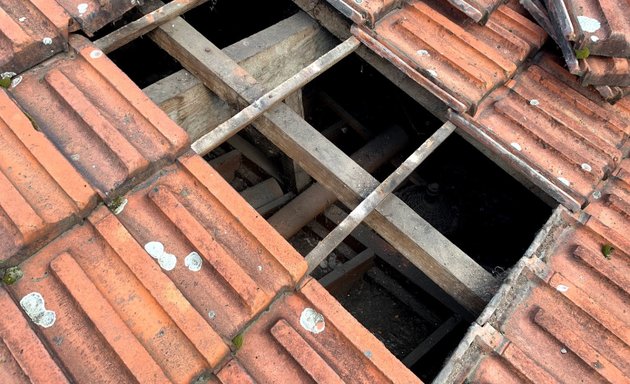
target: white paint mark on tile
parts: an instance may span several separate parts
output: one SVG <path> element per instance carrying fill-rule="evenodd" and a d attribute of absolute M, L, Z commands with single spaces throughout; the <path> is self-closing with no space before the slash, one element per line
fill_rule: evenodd
<path fill-rule="evenodd" d="M 43 296 L 37 292 L 32 292 L 23 297 L 20 301 L 20 305 L 31 320 L 36 324 L 44 328 L 48 328 L 55 324 L 56 318 L 56 312 L 45 309 L 45 302 Z"/>
<path fill-rule="evenodd" d="M 80 160 L 80 154 L 74 154 L 70 156 L 73 161 L 77 161 Z"/>
<path fill-rule="evenodd" d="M 434 70 L 428 70 L 429 75 L 430 75 L 435 78 L 437 78 L 438 77 L 438 73 Z"/>
<path fill-rule="evenodd" d="M 559 351 L 563 354 L 566 354 L 568 352 L 566 348 L 563 348 Z"/>
<path fill-rule="evenodd" d="M 582 165 L 581 163 L 581 169 L 585 171 L 590 173 L 592 171 L 592 167 L 587 163 L 583 163 Z"/>
<path fill-rule="evenodd" d="M 163 244 L 157 241 L 151 241 L 144 246 L 146 252 L 153 258 L 157 260 L 160 267 L 167 271 L 172 271 L 175 267 L 177 262 L 177 258 L 173 255 L 169 253 L 165 252 Z"/>
<path fill-rule="evenodd" d="M 15 88 L 16 86 L 20 84 L 23 78 L 21 75 L 19 76 L 13 77 L 12 81 L 11 82 L 11 88 Z"/>
<path fill-rule="evenodd" d="M 305 308 L 302 313 L 300 319 L 300 323 L 302 327 L 308 331 L 313 333 L 318 334 L 324 331 L 325 327 L 325 323 L 324 316 L 311 308 Z"/>
<path fill-rule="evenodd" d="M 515 142 L 513 142 L 512 141 L 511 146 L 518 151 L 522 151 L 522 148 L 520 144 Z"/>
<path fill-rule="evenodd" d="M 569 289 L 569 287 L 565 285 L 560 284 L 556 286 L 556 290 L 563 293 L 568 291 Z"/>
<path fill-rule="evenodd" d="M 563 184 L 567 186 L 570 186 L 571 185 L 570 181 L 563 177 L 558 177 L 558 180 Z"/>
<path fill-rule="evenodd" d="M 595 200 L 599 200 L 602 196 L 602 195 L 601 191 L 597 190 L 593 192 L 592 196 Z"/>
<path fill-rule="evenodd" d="M 185 261 L 184 262 L 186 267 L 191 271 L 196 272 L 200 270 L 201 270 L 202 264 L 202 259 L 198 253 L 196 252 L 191 252 L 190 254 L 185 257 Z"/>
<path fill-rule="evenodd" d="M 43 44 L 46 45 L 51 45 L 53 42 L 52 38 L 48 37 L 44 37 L 42 41 Z"/>
<path fill-rule="evenodd" d="M 369 351 L 365 351 L 364 354 L 368 359 L 371 359 L 372 357 L 372 352 L 368 350 Z"/>
<path fill-rule="evenodd" d="M 213 320 L 215 319 L 217 315 L 216 316 L 216 312 L 211 310 L 211 311 L 208 312 L 208 315 L 209 319 Z"/>
<path fill-rule="evenodd" d="M 95 49 L 90 52 L 90 57 L 93 59 L 97 59 L 103 56 L 103 52 L 102 51 L 98 49 Z"/>
<path fill-rule="evenodd" d="M 587 16 L 579 15 L 581 16 L 577 16 L 578 22 L 579 23 L 582 30 L 586 32 L 593 33 L 600 29 L 601 25 L 600 21 L 597 20 L 593 18 Z"/>
<path fill-rule="evenodd" d="M 427 50 L 421 49 L 422 50 L 418 50 L 417 53 L 420 56 L 430 56 L 430 54 Z"/>
<path fill-rule="evenodd" d="M 78 4 L 77 8 L 80 15 L 84 14 L 88 9 L 88 4 L 86 3 L 82 3 Z"/>
<path fill-rule="evenodd" d="M 540 104 L 539 100 L 535 99 L 531 99 L 529 102 L 530 105 L 534 106 L 538 106 Z"/>
<path fill-rule="evenodd" d="M 18 18 L 18 21 L 22 23 L 23 22 L 27 20 L 27 18 L 25 17 L 22 17 Z"/>
<path fill-rule="evenodd" d="M 594 35 L 592 35 L 591 37 L 590 35 L 590 40 L 593 42 L 597 42 L 599 41 L 599 37 Z"/>
<path fill-rule="evenodd" d="M 261 272 L 263 271 L 263 266 L 261 265 L 260 264 L 257 268 L 258 271 Z"/>

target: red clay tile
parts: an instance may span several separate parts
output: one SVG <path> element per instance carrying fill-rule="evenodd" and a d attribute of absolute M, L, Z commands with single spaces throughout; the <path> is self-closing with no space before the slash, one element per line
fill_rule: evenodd
<path fill-rule="evenodd" d="M 68 383 L 62 371 L 33 331 L 22 313 L 4 289 L 0 287 L 0 306 L 4 314 L 0 317 L 0 360 L 2 368 L 0 372 L 0 382 L 13 384 L 30 383 L 37 384 L 42 383 Z"/>
<path fill-rule="evenodd" d="M 197 311 L 186 297 L 134 239 L 113 214 L 102 206 L 89 217 L 89 222 L 64 234 L 21 265 L 25 277 L 9 288 L 20 301 L 35 291 L 45 302 L 45 309 L 55 313 L 55 322 L 43 324 L 35 317 L 31 319 L 50 349 L 63 365 L 73 381 L 89 383 L 124 382 L 136 380 L 140 382 L 171 382 L 187 383 L 216 366 L 228 352 L 227 346 L 202 315 Z"/>
<path fill-rule="evenodd" d="M 490 309 L 478 320 L 481 326 L 464 339 L 469 341 L 474 338 L 481 328 L 490 328 L 499 333 L 500 342 L 481 349 L 479 342 L 461 346 L 441 378 L 457 379 L 450 382 L 462 382 L 467 379 L 471 382 L 505 383 L 511 381 L 497 375 L 490 379 L 491 373 L 501 372 L 518 383 L 525 379 L 535 383 L 560 382 L 593 382 L 630 383 L 630 377 L 630 268 L 629 257 L 630 243 L 626 237 L 612 239 L 601 225 L 592 225 L 593 216 L 584 226 L 564 212 L 561 219 L 541 242 L 531 259 L 524 259 L 508 279 L 508 283 L 490 305 Z M 607 258 L 602 251 L 602 245 L 612 243 L 615 249 Z M 629 222 L 626 215 L 625 226 Z"/>
<path fill-rule="evenodd" d="M 148 183 L 143 184 L 127 197 L 128 203 L 118 217 L 141 245 L 158 246 L 155 242 L 162 244 L 166 252 L 177 257 L 177 266 L 167 274 L 198 311 L 211 319 L 212 326 L 224 337 L 231 340 L 250 320 L 267 307 L 278 293 L 292 288 L 305 273 L 306 267 L 303 258 L 252 209 L 202 158 L 195 155 L 185 155 L 179 159 L 177 166 L 165 168 Z M 196 258 L 202 270 L 193 272 L 186 267 L 186 257 L 193 252 L 197 252 L 189 258 Z"/>
<path fill-rule="evenodd" d="M 287 295 L 276 301 L 268 311 L 243 333 L 243 345 L 236 353 L 236 358 L 256 382 L 299 383 L 305 382 L 348 383 L 420 383 L 419 379 L 399 361 L 371 334 L 364 328 L 349 314 L 341 306 L 317 281 L 310 279 L 298 293 Z"/>
<path fill-rule="evenodd" d="M 39 128 L 75 166 L 97 191 L 105 198 L 117 195 L 144 177 L 170 162 L 187 147 L 188 139 L 186 133 L 174 123 L 156 106 L 141 91 L 123 72 L 88 41 L 80 36 L 73 35 L 70 40 L 73 53 L 58 56 L 50 61 L 25 73 L 22 82 L 10 91 L 37 124 Z"/>
<path fill-rule="evenodd" d="M 350 16 L 347 11 L 344 12 L 345 9 L 349 8 L 358 14 L 359 20 L 354 20 L 353 21 L 367 24 L 369 26 L 374 26 L 378 20 L 394 9 L 401 6 L 402 0 L 363 0 L 359 1 L 353 0 L 328 0 L 332 5 L 339 9 L 353 20 L 355 18 Z"/>
<path fill-rule="evenodd" d="M 0 72 L 14 72 L 19 74 L 25 70 L 66 49 L 68 33 L 69 15 L 54 1 L 1 0 L 0 5 Z"/>
<path fill-rule="evenodd" d="M 596 92 L 579 85 L 573 76 L 546 55 L 541 55 L 536 62 L 504 86 L 492 93 L 480 106 L 478 113 L 472 118 L 461 115 L 453 115 L 453 122 L 474 136 L 486 135 L 496 142 L 496 151 L 503 151 L 501 156 L 517 158 L 523 165 L 516 164 L 515 168 L 534 183 L 572 210 L 577 210 L 585 203 L 600 181 L 609 175 L 620 162 L 624 152 L 623 147 L 630 132 L 630 112 L 622 102 L 612 106 L 604 102 Z"/>
<path fill-rule="evenodd" d="M 4 90 L 0 90 L 0 149 L 2 153 L 0 157 L 0 265 L 14 265 L 18 263 L 46 241 L 60 234 L 86 215 L 96 205 L 96 194 L 70 164 L 41 133 L 37 131 L 29 119 L 8 96 Z"/>
<path fill-rule="evenodd" d="M 352 29 L 354 33 L 367 45 L 380 55 L 391 61 L 412 78 L 427 88 L 450 107 L 460 112 L 474 108 L 490 92 L 511 78 L 520 64 L 545 41 L 546 35 L 543 30 L 520 13 L 505 5 L 498 8 L 489 19 L 485 26 L 479 25 L 448 4 L 432 0 L 407 2 L 400 10 L 393 12 L 379 22 L 373 30 L 362 27 Z"/>
<path fill-rule="evenodd" d="M 90 36 L 95 32 L 110 23 L 120 18 L 123 14 L 142 2 L 141 0 L 54 0 L 58 3 L 77 21 L 83 31 Z"/>

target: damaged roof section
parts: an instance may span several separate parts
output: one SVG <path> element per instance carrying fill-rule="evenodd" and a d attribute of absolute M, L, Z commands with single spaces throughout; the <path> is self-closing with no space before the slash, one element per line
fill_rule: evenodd
<path fill-rule="evenodd" d="M 604 185 L 587 212 L 591 215 L 583 225 L 562 208 L 558 210 L 535 243 L 537 247 L 519 263 L 504 285 L 455 352 L 438 379 L 453 383 L 474 382 L 503 383 L 520 381 L 524 378 L 537 382 L 603 382 L 630 383 L 630 315 L 627 310 L 629 304 L 630 270 L 629 266 L 630 244 L 627 239 L 630 190 L 629 164 L 625 161 L 614 176 Z"/>
<path fill-rule="evenodd" d="M 470 135 L 481 142 L 533 183 L 544 190 L 561 203 L 575 212 L 585 204 L 602 179 L 606 178 L 617 167 L 628 150 L 627 142 L 630 131 L 630 106 L 625 101 L 612 106 L 604 102 L 592 89 L 584 88 L 558 63 L 550 55 L 542 53 L 538 56 L 533 64 L 504 86 L 496 90 L 482 103 L 474 116 L 451 114 L 451 120 Z"/>
<path fill-rule="evenodd" d="M 34 68 L 23 74 L 21 83 L 10 91 L 37 126 L 105 199 L 115 197 L 128 188 L 134 179 L 153 172 L 174 159 L 185 150 L 188 144 L 188 138 L 185 132 L 168 118 L 119 68 L 85 38 L 75 35 L 69 39 L 73 52 L 59 55 L 42 65 Z"/>
<path fill-rule="evenodd" d="M 354 26 L 353 31 L 362 42 L 395 65 L 414 80 L 429 90 L 450 107 L 459 112 L 476 109 L 478 103 L 487 95 L 512 77 L 521 63 L 543 45 L 546 35 L 543 30 L 524 16 L 518 4 L 501 5 L 484 26 L 479 25 L 448 4 L 430 0 L 418 0 L 405 3 L 401 9 L 391 13 L 379 22 L 374 29 Z"/>

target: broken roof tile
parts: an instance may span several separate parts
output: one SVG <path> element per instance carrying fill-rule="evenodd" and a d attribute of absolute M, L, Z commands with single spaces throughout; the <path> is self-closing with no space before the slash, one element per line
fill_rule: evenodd
<path fill-rule="evenodd" d="M 0 5 L 0 73 L 7 72 L 21 73 L 25 70 L 66 49 L 68 33 L 69 17 L 65 11 L 55 1 L 1 0 Z"/>
<path fill-rule="evenodd" d="M 91 36 L 97 31 L 111 22 L 115 21 L 120 18 L 123 14 L 142 2 L 142 0 L 54 0 L 65 8 L 68 13 L 77 21 L 83 31 Z"/>
<path fill-rule="evenodd" d="M 287 295 L 276 301 L 268 311 L 243 333 L 242 346 L 236 353 L 237 360 L 257 382 L 277 382 L 298 383 L 310 381 L 332 383 L 420 383 L 419 379 L 389 352 L 384 345 L 364 328 L 315 280 L 309 279 L 298 293 Z"/>
<path fill-rule="evenodd" d="M 453 122 L 473 136 L 483 140 L 486 146 L 514 164 L 517 170 L 570 209 L 577 210 L 585 203 L 600 181 L 613 171 L 623 157 L 623 147 L 630 132 L 630 112 L 622 103 L 612 106 L 605 103 L 595 91 L 580 86 L 571 75 L 547 55 L 538 56 L 536 62 L 504 86 L 492 93 L 482 104 L 474 117 L 453 114 Z"/>
<path fill-rule="evenodd" d="M 365 23 L 369 26 L 374 26 L 378 20 L 394 9 L 401 6 L 402 0 L 329 0 L 327 1 L 341 11 L 345 16 L 350 18 L 357 23 Z"/>
<path fill-rule="evenodd" d="M 156 242 L 162 244 L 166 252 L 177 257 L 177 267 L 167 273 L 197 310 L 211 320 L 212 325 L 224 338 L 231 339 L 250 321 L 270 304 L 277 294 L 295 286 L 306 270 L 304 259 L 260 216 L 235 192 L 227 182 L 198 155 L 185 155 L 179 159 L 177 166 L 165 168 L 148 183 L 143 184 L 127 197 L 128 203 L 118 216 L 137 241 L 144 246 Z M 190 272 L 196 268 L 202 268 L 198 271 Z"/>
<path fill-rule="evenodd" d="M 0 361 L 2 365 L 0 372 L 0 382 L 16 384 L 55 382 L 53 383 L 68 383 L 61 369 L 50 355 L 45 346 L 39 339 L 28 323 L 22 312 L 12 300 L 8 293 L 0 286 L 0 306 L 4 314 L 0 317 Z"/>
<path fill-rule="evenodd" d="M 151 258 L 117 219 L 104 207 L 100 207 L 89 218 L 89 222 L 64 234 L 21 265 L 24 277 L 10 288 L 35 325 L 52 352 L 66 369 L 72 381 L 89 383 L 98 382 L 116 383 L 136 380 L 140 382 L 171 382 L 187 383 L 216 366 L 228 352 L 228 348 L 203 315 L 196 311 L 187 298 Z M 40 303 L 27 305 L 34 295 L 39 296 Z"/>
<path fill-rule="evenodd" d="M 104 198 L 114 197 L 143 176 L 153 172 L 161 166 L 170 162 L 187 147 L 188 138 L 185 132 L 168 118 L 123 72 L 85 38 L 74 35 L 69 39 L 74 52 L 57 56 L 46 63 L 23 74 L 22 82 L 10 91 L 36 123 L 38 127 L 59 149 Z"/>
<path fill-rule="evenodd" d="M 0 90 L 0 149 L 2 153 L 0 157 L 0 265 L 14 265 L 18 263 L 46 241 L 60 234 L 85 216 L 96 205 L 96 194 L 88 184 L 62 155 L 55 148 L 10 98 L 4 90 Z"/>
<path fill-rule="evenodd" d="M 583 49 L 587 48 L 592 55 L 616 57 L 630 57 L 630 9 L 624 0 L 553 0 L 548 2 L 551 20 L 560 26 L 563 36 L 569 40 L 575 42 L 575 49 Z"/>
<path fill-rule="evenodd" d="M 583 73 L 581 76 L 583 85 L 607 86 L 630 87 L 630 59 L 624 58 L 615 58 L 596 56 L 590 56 L 580 62 Z"/>
<path fill-rule="evenodd" d="M 543 30 L 520 13 L 505 5 L 498 8 L 482 27 L 449 5 L 432 0 L 417 0 L 406 3 L 401 9 L 391 13 L 380 21 L 372 31 L 362 26 L 353 28 L 354 33 L 370 48 L 396 65 L 404 72 L 433 93 L 450 107 L 460 112 L 472 109 L 489 93 L 512 77 L 521 63 L 533 52 L 540 48 L 546 37 Z"/>

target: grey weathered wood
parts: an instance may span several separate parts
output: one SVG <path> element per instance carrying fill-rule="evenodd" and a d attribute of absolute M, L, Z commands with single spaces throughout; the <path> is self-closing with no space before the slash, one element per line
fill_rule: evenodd
<path fill-rule="evenodd" d="M 356 38 L 351 37 L 320 57 L 312 63 L 302 69 L 297 73 L 274 88 L 259 97 L 249 105 L 211 131 L 207 133 L 192 144 L 193 151 L 201 155 L 205 155 L 220 145 L 246 126 L 250 124 L 260 116 L 323 73 L 335 64 L 356 50 L 360 44 Z"/>
<path fill-rule="evenodd" d="M 119 48 L 156 28 L 160 25 L 206 2 L 208 0 L 175 0 L 165 5 L 159 1 L 151 1 L 143 6 L 143 8 L 152 10 L 138 19 L 95 41 L 94 44 L 105 53 L 109 53 Z"/>
<path fill-rule="evenodd" d="M 430 137 L 415 151 L 392 173 L 369 194 L 342 222 L 305 257 L 308 265 L 308 271 L 312 272 L 321 261 L 335 248 L 407 178 L 429 155 L 454 132 L 455 127 L 452 123 L 448 122 L 441 127 Z"/>
<path fill-rule="evenodd" d="M 296 73 L 301 69 L 335 46 L 336 40 L 305 13 L 300 12 L 260 32 L 223 49 L 226 54 L 241 65 L 251 75 L 268 89 L 273 88 Z M 205 87 L 202 82 L 186 70 L 181 70 L 145 88 L 144 92 L 167 113 L 169 117 L 185 129 L 193 142 L 194 141 L 232 116 L 236 111 L 228 106 L 228 104 Z"/>
<path fill-rule="evenodd" d="M 496 290 L 496 281 L 492 276 L 395 196 L 391 195 L 366 220 L 367 224 L 374 228 L 403 254 L 460 303 L 475 313 L 480 312 Z M 349 207 L 354 207 L 372 190 L 377 187 L 379 183 L 293 111 L 285 103 L 280 104 L 257 120 L 255 125 L 269 140 L 294 159 L 317 180 L 327 186 Z M 201 79 L 205 85 L 231 104 L 242 108 L 256 100 L 266 90 L 252 76 L 193 28 L 180 18 L 155 30 L 150 35 L 155 42 L 172 55 L 186 68 Z"/>
<path fill-rule="evenodd" d="M 257 209 L 270 203 L 277 199 L 281 198 L 284 194 L 276 179 L 270 178 L 240 192 L 240 194 L 253 208 Z"/>
<path fill-rule="evenodd" d="M 458 317 L 452 316 L 423 341 L 410 353 L 403 359 L 403 363 L 408 367 L 412 366 L 416 363 L 433 348 L 458 325 L 461 321 Z"/>
<path fill-rule="evenodd" d="M 348 261 L 340 265 L 332 271 L 321 278 L 319 281 L 328 291 L 335 295 L 341 295 L 346 293 L 351 289 L 353 284 L 357 281 L 373 266 L 374 253 L 371 249 L 366 249 Z"/>

